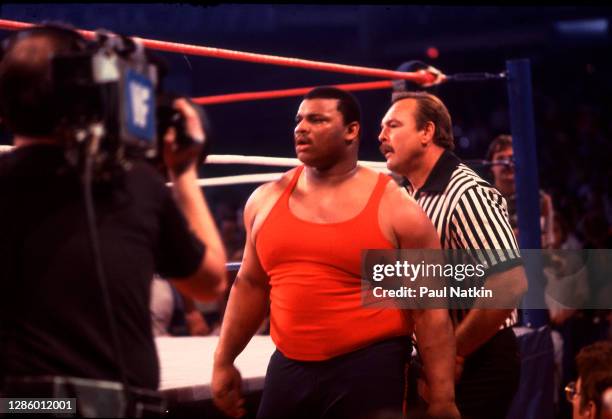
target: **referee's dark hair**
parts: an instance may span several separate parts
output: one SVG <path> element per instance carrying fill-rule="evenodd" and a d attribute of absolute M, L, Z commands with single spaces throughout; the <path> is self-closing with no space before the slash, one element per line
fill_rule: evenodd
<path fill-rule="evenodd" d="M 392 94 L 392 104 L 405 99 L 414 99 L 417 103 L 417 109 L 415 117 L 417 129 L 423 129 L 427 122 L 432 122 L 435 127 L 433 143 L 445 149 L 454 150 L 454 141 L 451 118 L 447 108 L 441 100 L 435 95 L 422 91 L 401 91 Z"/>

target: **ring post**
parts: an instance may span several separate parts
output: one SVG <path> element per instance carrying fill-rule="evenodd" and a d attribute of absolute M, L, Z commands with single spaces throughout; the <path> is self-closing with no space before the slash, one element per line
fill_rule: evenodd
<path fill-rule="evenodd" d="M 541 249 L 541 241 L 538 168 L 537 162 L 535 130 L 532 95 L 530 63 L 528 59 L 520 59 L 506 61 L 508 93 L 513 150 L 515 162 L 516 202 L 517 208 L 520 249 Z M 540 258 L 524 258 L 527 275 L 529 279 L 529 289 L 523 300 L 524 307 L 542 307 L 542 309 L 524 309 L 523 324 L 532 327 L 539 327 L 547 323 L 548 319 L 547 310 L 544 309 L 544 290 L 542 281 L 537 279 L 542 276 L 542 264 Z"/>

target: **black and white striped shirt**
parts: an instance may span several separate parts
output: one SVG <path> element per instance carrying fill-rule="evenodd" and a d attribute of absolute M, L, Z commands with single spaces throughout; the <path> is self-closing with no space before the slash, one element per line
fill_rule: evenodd
<path fill-rule="evenodd" d="M 500 193 L 471 169 L 464 164 L 451 152 L 446 149 L 433 168 L 422 188 L 415 191 L 407 181 L 406 188 L 409 193 L 425 211 L 437 230 L 443 249 L 501 249 L 495 252 L 484 252 L 473 255 L 487 267 L 487 273 L 501 272 L 516 266 L 522 264 L 517 242 L 510 224 L 506 201 Z M 452 310 L 451 314 L 454 322 L 458 324 L 468 311 L 462 310 Z M 513 326 L 517 321 L 517 311 L 515 310 L 506 321 L 504 327 Z"/>

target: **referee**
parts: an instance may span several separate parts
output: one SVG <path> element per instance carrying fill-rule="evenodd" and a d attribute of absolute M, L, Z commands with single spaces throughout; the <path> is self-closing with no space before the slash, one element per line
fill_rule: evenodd
<path fill-rule="evenodd" d="M 435 226 L 443 249 L 506 249 L 502 252 L 479 252 L 481 258 L 488 256 L 490 260 L 479 261 L 487 266 L 487 285 L 503 289 L 505 297 L 517 302 L 528 287 L 516 240 L 509 222 L 506 202 L 500 193 L 459 160 L 452 152 L 454 148 L 451 119 L 448 111 L 440 99 L 427 92 L 394 92 L 391 106 L 384 117 L 380 136 L 380 150 L 387 160 L 387 167 L 405 178 L 407 191 L 425 211 Z M 519 384 L 520 362 L 516 338 L 511 327 L 518 321 L 516 309 L 474 309 L 468 310 L 451 310 L 451 316 L 454 322 L 457 345 L 456 383 L 456 401 L 463 418 L 504 418 Z"/>

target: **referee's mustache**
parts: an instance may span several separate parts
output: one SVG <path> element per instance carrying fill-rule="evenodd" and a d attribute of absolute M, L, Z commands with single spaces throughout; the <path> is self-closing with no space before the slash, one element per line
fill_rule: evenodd
<path fill-rule="evenodd" d="M 394 152 L 394 149 L 389 145 L 385 143 L 384 143 L 379 146 L 379 151 L 384 155 L 388 152 Z"/>

